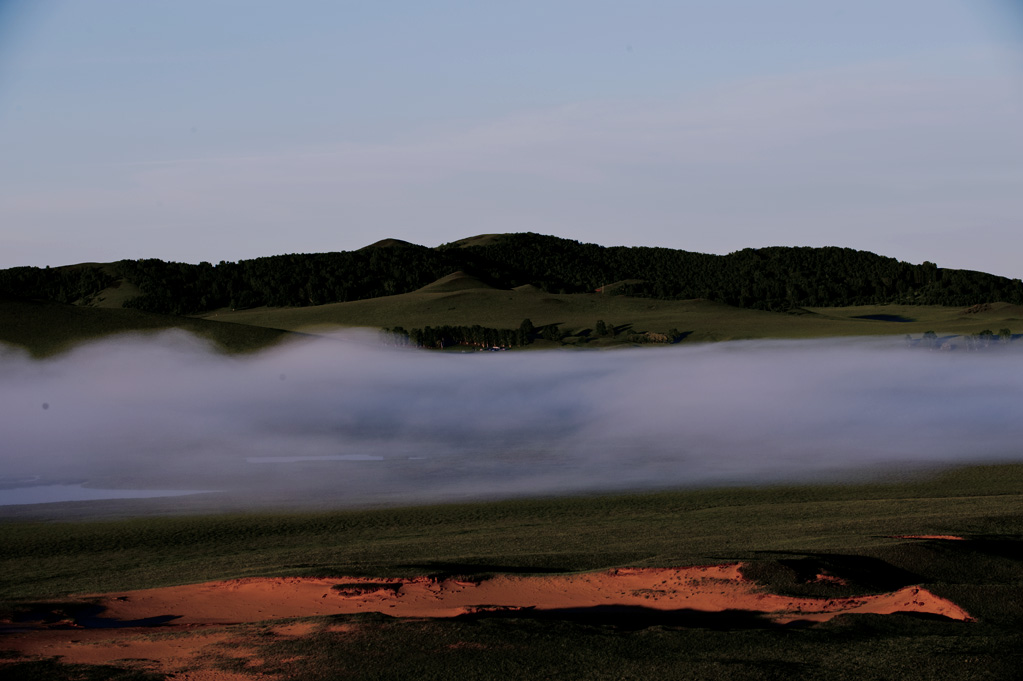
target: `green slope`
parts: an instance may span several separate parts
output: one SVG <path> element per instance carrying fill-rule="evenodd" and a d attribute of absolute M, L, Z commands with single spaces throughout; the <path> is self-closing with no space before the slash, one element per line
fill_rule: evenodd
<path fill-rule="evenodd" d="M 600 294 L 549 294 L 530 287 L 513 290 L 501 290 L 482 286 L 451 289 L 429 286 L 417 292 L 367 300 L 299 308 L 259 308 L 239 311 L 223 310 L 207 315 L 206 319 L 294 330 L 312 329 L 332 326 L 386 328 L 400 326 L 407 328 L 448 325 L 478 325 L 494 328 L 517 328 L 526 317 L 539 327 L 555 323 L 570 336 L 566 342 L 594 346 L 629 342 L 630 336 L 648 332 L 664 334 L 674 328 L 685 335 L 685 342 L 765 338 L 794 338 L 918 334 L 933 330 L 940 334 L 973 334 L 985 330 L 1023 330 L 1023 307 L 999 303 L 988 306 L 982 311 L 938 306 L 862 306 L 805 310 L 783 313 L 744 309 L 706 300 L 669 301 Z M 616 339 L 596 338 L 593 333 L 598 319 L 617 328 Z"/>
<path fill-rule="evenodd" d="M 269 347 L 293 335 L 283 330 L 236 324 L 210 322 L 205 320 L 149 313 L 128 309 L 107 309 L 77 306 L 52 302 L 0 300 L 0 342 L 24 348 L 35 356 L 47 356 L 61 352 L 79 343 L 116 334 L 133 333 L 152 333 L 173 329 L 180 329 L 210 341 L 219 349 L 229 352 L 250 352 Z"/>

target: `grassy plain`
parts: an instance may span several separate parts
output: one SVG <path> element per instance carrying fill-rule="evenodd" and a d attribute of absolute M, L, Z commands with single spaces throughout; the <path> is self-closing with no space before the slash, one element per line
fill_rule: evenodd
<path fill-rule="evenodd" d="M 249 576 L 406 576 L 420 574 L 484 577 L 494 573 L 560 573 L 628 566 L 669 566 L 745 561 L 748 575 L 777 592 L 820 597 L 841 597 L 919 584 L 965 608 L 977 621 L 963 623 L 910 615 L 845 615 L 826 623 L 804 627 L 770 627 L 735 614 L 674 621 L 588 614 L 587 618 L 495 615 L 447 620 L 400 620 L 373 614 L 310 619 L 317 633 L 301 638 L 273 637 L 256 623 L 237 629 L 267 662 L 261 670 L 300 679 L 503 678 L 808 678 L 1009 679 L 1023 658 L 1023 465 L 1003 465 L 955 469 L 922 480 L 857 485 L 723 489 L 359 511 L 137 519 L 119 522 L 0 522 L 0 596 L 9 615 L 34 603 L 73 595 Z M 49 678 L 77 678 L 75 669 L 44 661 L 8 666 L 26 677 L 44 670 Z M 964 541 L 905 539 L 903 535 L 959 535 Z M 849 583 L 821 583 L 807 578 L 825 570 Z M 338 626 L 351 624 L 359 635 L 336 634 Z"/>
<path fill-rule="evenodd" d="M 781 313 L 738 308 L 707 300 L 670 301 L 603 294 L 549 294 L 529 286 L 511 290 L 493 289 L 467 275 L 447 278 L 415 292 L 373 299 L 300 308 L 259 308 L 247 310 L 221 310 L 202 316 L 206 319 L 292 330 L 338 327 L 393 327 L 418 328 L 445 325 L 478 325 L 495 328 L 516 328 L 527 317 L 538 327 L 557 323 L 571 338 L 573 343 L 598 346 L 626 342 L 627 335 L 648 332 L 663 333 L 676 328 L 690 342 L 769 338 L 796 338 L 918 334 L 931 330 L 941 334 L 972 334 L 988 328 L 996 333 L 1002 328 L 1019 329 L 1023 320 L 1023 307 L 999 303 L 975 308 L 893 305 L 803 309 Z M 618 339 L 595 338 L 593 332 L 598 319 L 616 327 Z"/>
<path fill-rule="evenodd" d="M 415 292 L 358 301 L 292 308 L 221 309 L 193 317 L 154 314 L 120 307 L 130 285 L 112 288 L 79 305 L 0 300 L 0 342 L 26 348 L 35 356 L 47 356 L 107 335 L 181 329 L 209 340 L 225 352 L 247 352 L 266 348 L 300 332 L 314 334 L 340 328 L 418 328 L 447 325 L 517 329 L 524 318 L 538 327 L 556 324 L 566 337 L 561 343 L 538 340 L 534 347 L 570 346 L 594 348 L 635 344 L 636 336 L 646 333 L 664 334 L 677 329 L 685 343 L 768 338 L 804 338 L 918 334 L 933 330 L 941 336 L 974 334 L 986 329 L 996 333 L 1005 328 L 1018 331 L 1023 327 L 1023 306 L 1000 303 L 962 308 L 934 306 L 885 305 L 832 308 L 801 308 L 785 313 L 744 309 L 702 299 L 671 301 L 603 294 L 549 294 L 527 285 L 513 290 L 496 289 L 464 273 L 454 273 Z M 599 319 L 615 329 L 615 337 L 597 337 L 594 331 Z"/>

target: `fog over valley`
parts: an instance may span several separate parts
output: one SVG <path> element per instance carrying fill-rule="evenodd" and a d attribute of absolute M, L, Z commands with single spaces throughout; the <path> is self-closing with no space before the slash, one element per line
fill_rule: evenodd
<path fill-rule="evenodd" d="M 717 485 L 853 479 L 954 464 L 1023 460 L 1023 356 L 1017 351 L 944 353 L 906 346 L 892 339 L 739 342 L 597 352 L 543 351 L 459 354 L 416 350 L 387 343 L 373 332 L 289 344 L 251 356 L 224 356 L 184 333 L 108 339 L 51 359 L 37 361 L 11 348 L 0 353 L 0 503 L 41 502 L 55 485 L 124 490 L 212 491 L 229 508 L 254 508 L 262 505 L 339 507 Z"/>

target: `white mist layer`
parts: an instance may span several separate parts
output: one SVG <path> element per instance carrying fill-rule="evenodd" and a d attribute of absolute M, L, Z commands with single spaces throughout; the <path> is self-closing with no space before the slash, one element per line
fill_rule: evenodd
<path fill-rule="evenodd" d="M 446 354 L 389 347 L 359 338 L 308 341 L 242 358 L 220 356 L 189 336 L 168 333 L 157 340 L 122 338 L 86 346 L 54 359 L 37 362 L 11 350 L 0 354 L 0 484 L 41 476 L 39 484 L 76 480 L 107 487 L 213 489 L 246 496 L 247 504 L 297 502 L 346 505 L 498 498 L 524 495 L 788 481 L 944 464 L 1023 460 L 1023 353 L 943 353 L 907 348 L 891 340 L 741 342 L 630 351 Z"/>

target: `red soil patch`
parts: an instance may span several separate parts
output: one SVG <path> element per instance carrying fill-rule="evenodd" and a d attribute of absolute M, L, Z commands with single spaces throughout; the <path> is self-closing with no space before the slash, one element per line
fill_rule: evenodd
<path fill-rule="evenodd" d="M 843 578 L 826 573 L 821 573 L 816 575 L 812 581 L 814 583 L 827 583 L 845 586 L 849 584 L 849 582 Z"/>
<path fill-rule="evenodd" d="M 192 673 L 202 656 L 238 657 L 238 648 L 232 653 L 224 647 L 232 643 L 244 645 L 242 655 L 258 656 L 251 638 L 231 641 L 227 625 L 346 613 L 378 612 L 397 617 L 452 617 L 469 613 L 529 609 L 538 611 L 613 606 L 639 607 L 662 611 L 683 610 L 714 612 L 733 610 L 756 612 L 779 625 L 798 620 L 824 621 L 844 613 L 927 613 L 959 620 L 970 620 L 968 612 L 920 587 L 907 587 L 892 593 L 832 599 L 790 597 L 768 593 L 742 577 L 739 564 L 680 568 L 636 568 L 557 576 L 499 576 L 480 582 L 419 578 L 254 578 L 100 595 L 96 600 L 106 608 L 102 617 L 131 621 L 174 614 L 177 618 L 159 628 L 21 631 L 7 634 L 2 646 L 29 656 L 61 656 L 65 662 L 105 663 L 132 658 L 156 661 L 159 671 Z M 270 631 L 276 636 L 304 636 L 322 628 L 315 622 L 281 623 Z M 355 625 L 332 625 L 329 631 L 352 631 Z M 258 663 L 252 664 L 252 678 L 259 678 Z M 173 631 L 190 633 L 186 635 L 153 634 Z M 838 580 L 821 574 L 819 581 Z M 201 679 L 197 676 L 176 676 L 182 679 Z M 230 677 L 201 677 L 226 681 Z"/>
<path fill-rule="evenodd" d="M 928 539 L 941 540 L 964 541 L 964 537 L 953 535 L 895 535 L 891 538 L 904 539 L 919 539 L 924 540 Z"/>
<path fill-rule="evenodd" d="M 49 629 L 11 633 L 2 639 L 3 647 L 30 658 L 60 657 L 62 662 L 72 664 L 115 665 L 133 669 L 176 674 L 172 677 L 177 681 L 250 681 L 258 676 L 238 674 L 209 668 L 212 660 L 230 657 L 251 657 L 253 648 L 227 648 L 223 645 L 241 641 L 223 629 L 205 630 L 188 630 L 172 633 L 154 633 L 153 629 L 124 628 L 83 630 Z M 8 659 L 2 662 L 14 662 L 18 660 Z"/>
<path fill-rule="evenodd" d="M 846 612 L 890 613 L 903 610 L 941 615 L 961 620 L 970 618 L 960 607 L 919 587 L 908 587 L 890 594 L 830 599 L 796 598 L 767 593 L 742 577 L 739 564 L 682 568 L 641 568 L 556 576 L 499 576 L 480 582 L 438 580 L 425 577 L 406 579 L 332 578 L 253 578 L 123 593 L 101 597 L 105 616 L 126 620 L 174 614 L 174 625 L 224 624 L 345 613 L 378 612 L 398 617 L 451 617 L 483 610 L 520 609 L 552 610 L 613 605 L 668 610 L 686 609 L 711 612 L 742 610 L 762 613 L 771 620 L 785 622 L 797 619 L 827 619 Z"/>

